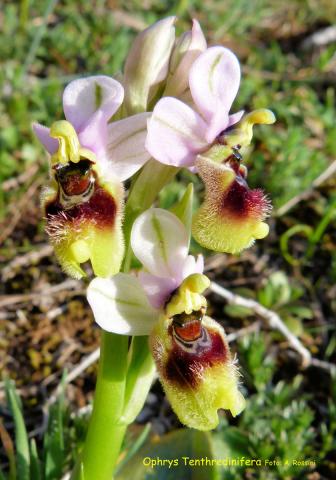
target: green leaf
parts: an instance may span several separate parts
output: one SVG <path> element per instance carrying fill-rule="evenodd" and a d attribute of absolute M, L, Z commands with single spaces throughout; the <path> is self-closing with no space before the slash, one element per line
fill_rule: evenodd
<path fill-rule="evenodd" d="M 127 452 L 126 456 L 124 457 L 118 465 L 115 472 L 115 475 L 127 464 L 142 446 L 143 444 L 146 440 L 150 432 L 151 426 L 149 422 L 143 429 L 132 445 Z"/>
<path fill-rule="evenodd" d="M 251 335 L 240 338 L 239 344 L 240 361 L 244 365 L 246 372 L 250 377 L 255 387 L 259 391 L 264 391 L 266 388 L 268 383 L 271 379 L 274 372 L 274 362 L 271 356 L 267 355 L 267 344 L 265 335 L 261 333 Z"/>
<path fill-rule="evenodd" d="M 248 435 L 241 432 L 238 428 L 227 425 L 222 431 L 213 433 L 213 439 L 215 451 L 217 458 L 239 458 L 244 456 L 248 458 L 250 456 L 248 448 Z"/>
<path fill-rule="evenodd" d="M 16 480 L 17 477 L 16 472 L 15 449 L 12 440 L 9 434 L 4 426 L 2 421 L 0 417 L 0 437 L 2 444 L 3 448 L 8 459 L 9 465 L 9 469 L 8 480 Z"/>
<path fill-rule="evenodd" d="M 313 230 L 311 226 L 304 224 L 296 224 L 281 235 L 280 240 L 280 248 L 283 256 L 287 262 L 294 266 L 300 265 L 301 261 L 295 258 L 290 254 L 289 249 L 289 241 L 293 236 L 298 234 L 302 234 L 309 239 L 310 239 L 313 233 Z"/>
<path fill-rule="evenodd" d="M 1 466 L 0 469 L 0 480 L 6 480 L 6 478 L 3 473 L 1 469 Z"/>
<path fill-rule="evenodd" d="M 335 206 L 336 208 L 336 198 L 330 199 L 330 203 L 323 217 L 314 231 L 314 233 L 310 236 L 309 241 L 309 245 L 306 252 L 306 258 L 310 258 L 314 255 L 315 249 L 317 244 L 321 239 L 330 222 L 331 222 L 335 219 L 336 213 Z"/>
<path fill-rule="evenodd" d="M 64 399 L 64 377 L 63 380 L 63 387 L 62 392 L 57 401 L 57 403 L 51 406 L 48 427 L 44 440 L 45 458 L 45 480 L 57 480 L 62 477 L 63 469 L 67 453 L 65 448 L 64 435 L 64 425 L 66 417 L 66 409 Z"/>
<path fill-rule="evenodd" d="M 174 480 L 178 479 L 189 480 L 217 480 L 220 474 L 214 466 L 196 465 L 189 464 L 190 461 L 215 458 L 213 456 L 211 437 L 209 433 L 190 429 L 181 429 L 163 436 L 159 440 L 153 439 L 147 442 L 138 452 L 121 470 L 114 480 L 145 480 L 149 479 L 162 480 Z M 152 461 L 158 462 L 158 458 L 164 465 L 160 464 L 152 465 Z"/>
<path fill-rule="evenodd" d="M 283 317 L 283 319 L 285 323 L 288 328 L 294 335 L 298 337 L 302 335 L 304 331 L 303 325 L 302 322 L 300 318 L 289 316 L 285 316 L 287 317 Z"/>
<path fill-rule="evenodd" d="M 132 423 L 137 415 L 139 414 L 144 404 L 154 377 L 155 371 L 156 371 L 151 352 L 149 349 L 148 338 L 147 336 L 137 336 L 132 339 L 131 348 L 129 354 L 131 355 L 127 371 L 124 401 L 124 407 L 122 416 L 122 420 L 128 424 Z"/>
<path fill-rule="evenodd" d="M 314 313 L 311 308 L 305 306 L 299 305 L 289 305 L 285 307 L 285 311 L 294 315 L 295 315 L 300 318 L 305 319 L 313 319 L 314 317 Z"/>
<path fill-rule="evenodd" d="M 229 316 L 233 318 L 244 318 L 253 314 L 253 311 L 249 308 L 243 306 L 237 305 L 226 305 L 224 308 L 224 312 Z"/>
<path fill-rule="evenodd" d="M 275 308 L 287 304 L 290 300 L 292 296 L 292 290 L 287 275 L 281 271 L 277 271 L 270 275 L 266 284 L 258 293 L 258 299 L 260 303 L 269 308 Z"/>
<path fill-rule="evenodd" d="M 41 470 L 40 460 L 39 459 L 35 440 L 33 439 L 32 438 L 30 445 L 30 456 L 31 460 L 30 467 L 30 479 L 33 480 L 40 480 L 42 479 Z"/>
<path fill-rule="evenodd" d="M 190 183 L 185 191 L 184 196 L 183 194 L 182 198 L 169 210 L 174 214 L 180 219 L 185 226 L 187 230 L 189 237 L 190 241 L 191 231 L 192 218 L 193 208 L 193 196 L 194 188 L 192 183 Z"/>
<path fill-rule="evenodd" d="M 29 480 L 30 457 L 29 448 L 28 437 L 22 412 L 22 405 L 14 386 L 10 380 L 6 379 L 5 382 L 5 386 L 7 401 L 14 420 L 15 430 L 15 444 L 16 448 L 17 470 L 17 478 L 20 480 Z"/>
<path fill-rule="evenodd" d="M 291 296 L 291 289 L 287 275 L 283 271 L 278 271 L 271 274 L 269 278 L 270 283 L 274 291 L 275 296 L 276 300 L 276 304 L 279 305 L 286 304 L 290 300 Z"/>

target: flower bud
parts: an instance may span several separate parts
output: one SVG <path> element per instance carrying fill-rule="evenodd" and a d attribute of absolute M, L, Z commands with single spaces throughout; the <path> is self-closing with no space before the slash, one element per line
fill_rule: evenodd
<path fill-rule="evenodd" d="M 49 186 L 42 192 L 41 199 L 47 222 L 46 230 L 54 247 L 55 253 L 64 271 L 75 278 L 80 278 L 86 274 L 79 265 L 90 260 L 95 274 L 99 276 L 106 277 L 118 272 L 123 258 L 124 246 L 121 225 L 121 213 L 123 201 L 123 187 L 118 181 L 102 178 L 94 153 L 81 147 L 76 133 L 71 124 L 66 121 L 53 123 L 49 134 L 59 140 L 59 149 L 51 156 L 51 178 Z"/>
<path fill-rule="evenodd" d="M 189 71 L 192 64 L 201 53 L 206 50 L 207 44 L 203 33 L 198 21 L 194 19 L 193 22 L 192 30 L 184 33 L 177 39 L 171 57 L 169 67 L 169 74 L 164 95 L 177 97 L 183 94 L 188 89 L 189 75 Z"/>
<path fill-rule="evenodd" d="M 187 31 L 182 34 L 176 41 L 171 55 L 169 66 L 169 74 L 173 75 L 174 74 L 182 59 L 189 49 L 192 41 L 192 31 Z"/>
<path fill-rule="evenodd" d="M 175 17 L 172 16 L 159 21 L 139 34 L 135 39 L 126 60 L 124 75 L 125 99 L 126 107 L 129 114 L 147 111 L 150 88 L 165 79 L 168 73 L 169 60 L 175 39 L 175 29 L 174 27 Z"/>
<path fill-rule="evenodd" d="M 246 168 L 233 160 L 232 163 L 218 164 L 204 157 L 199 156 L 196 163 L 199 174 L 205 184 L 205 197 L 204 202 L 194 216 L 192 231 L 195 240 L 201 245 L 211 250 L 235 254 L 252 245 L 256 239 L 261 239 L 268 235 L 269 227 L 263 221 L 270 212 L 271 206 L 269 201 L 261 189 L 250 189 L 246 181 Z"/>
<path fill-rule="evenodd" d="M 245 408 L 245 400 L 238 388 L 238 370 L 232 358 L 223 328 L 216 322 L 207 316 L 203 317 L 203 311 L 195 311 L 190 314 L 183 313 L 172 317 L 162 316 L 154 328 L 150 338 L 150 345 L 164 390 L 172 406 L 180 421 L 188 427 L 200 430 L 210 430 L 218 426 L 218 409 L 222 408 L 230 410 L 233 416 L 237 415 Z"/>

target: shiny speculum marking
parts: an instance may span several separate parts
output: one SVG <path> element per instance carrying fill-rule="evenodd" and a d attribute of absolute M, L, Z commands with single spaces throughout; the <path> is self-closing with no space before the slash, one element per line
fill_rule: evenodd
<path fill-rule="evenodd" d="M 114 225 L 117 209 L 115 201 L 112 195 L 105 189 L 100 186 L 96 174 L 92 169 L 89 161 L 84 160 L 76 164 L 72 164 L 57 168 L 57 166 L 55 176 L 59 186 L 56 198 L 48 203 L 45 208 L 48 225 L 47 230 L 50 235 L 60 234 L 62 225 L 71 222 L 75 225 L 84 222 L 91 222 L 97 228 L 109 228 Z"/>
<path fill-rule="evenodd" d="M 174 316 L 172 325 L 173 329 L 174 336 L 178 338 L 183 344 L 186 342 L 193 342 L 198 339 L 202 336 L 202 326 L 201 321 L 204 314 L 204 310 L 200 310 L 191 314 L 182 313 Z"/>
<path fill-rule="evenodd" d="M 169 354 L 167 362 L 165 366 L 165 375 L 168 380 L 179 385 L 181 387 L 196 387 L 201 380 L 204 369 L 226 361 L 228 357 L 228 351 L 221 335 L 217 332 L 211 330 L 202 324 L 201 318 L 197 318 L 199 312 L 194 312 L 190 315 L 183 314 L 184 318 L 184 324 L 180 323 L 181 318 L 174 319 L 167 333 L 172 336 L 173 347 Z M 175 317 L 182 317 L 180 315 Z"/>
<path fill-rule="evenodd" d="M 88 160 L 82 160 L 78 163 L 70 163 L 65 165 L 59 164 L 54 167 L 55 171 L 55 175 L 58 182 L 64 192 L 68 196 L 72 196 L 83 195 L 87 192 L 91 185 L 94 181 L 94 174 L 92 171 L 92 163 Z"/>

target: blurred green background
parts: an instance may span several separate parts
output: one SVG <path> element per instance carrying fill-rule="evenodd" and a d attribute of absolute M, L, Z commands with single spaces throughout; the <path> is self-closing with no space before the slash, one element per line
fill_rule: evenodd
<path fill-rule="evenodd" d="M 199 20 L 210 44 L 222 44 L 232 49 L 240 59 L 242 67 L 241 88 L 233 109 L 271 108 L 278 120 L 274 126 L 257 127 L 253 148 L 247 159 L 250 185 L 263 187 L 270 195 L 274 206 L 269 237 L 238 257 L 222 255 L 208 258 L 207 267 L 210 276 L 235 292 L 254 299 L 277 312 L 292 331 L 316 357 L 334 364 L 336 356 L 335 316 L 336 312 L 336 275 L 335 178 L 327 169 L 336 160 L 336 124 L 335 101 L 336 69 L 336 3 L 329 0 L 297 0 L 281 2 L 275 0 L 141 1 L 1 1 L 0 68 L 0 260 L 2 268 L 0 291 L 0 370 L 15 381 L 23 402 L 27 428 L 37 439 L 45 467 L 48 457 L 59 459 L 42 479 L 59 479 L 70 467 L 84 436 L 87 419 L 85 409 L 92 396 L 95 374 L 95 365 L 68 387 L 66 404 L 57 404 L 50 417 L 49 430 L 34 432 L 42 422 L 41 406 L 59 383 L 64 368 L 71 369 L 98 344 L 98 330 L 92 328 L 92 319 L 84 300 L 84 284 L 69 284 L 50 253 L 39 208 L 39 191 L 46 181 L 48 170 L 46 154 L 32 134 L 31 124 L 34 120 L 47 125 L 62 117 L 61 95 L 65 85 L 73 79 L 85 75 L 101 73 L 112 76 L 121 71 L 129 46 L 137 33 L 161 17 L 178 14 L 177 33 L 189 29 L 191 17 Z M 237 420 L 223 416 L 208 449 L 208 437 L 180 430 L 146 445 L 152 433 L 142 425 L 150 421 L 153 433 L 161 435 L 180 427 L 163 398 L 159 384 L 155 384 L 144 414 L 129 433 L 121 460 L 125 462 L 117 478 L 168 478 L 166 469 L 150 470 L 138 467 L 147 449 L 166 458 L 173 445 L 188 445 L 190 456 L 205 456 L 216 450 L 219 458 L 242 457 L 279 460 L 280 464 L 261 468 L 236 467 L 198 472 L 191 469 L 170 472 L 175 478 L 276 479 L 330 479 L 336 477 L 336 452 L 335 383 L 328 372 L 317 368 L 301 369 L 298 356 L 289 349 L 283 338 L 262 325 L 232 344 L 241 362 L 245 393 L 249 399 L 246 411 Z M 212 314 L 230 333 L 256 322 L 254 312 L 225 305 L 210 295 Z M 184 173 L 161 193 L 160 204 L 167 207 L 176 200 L 191 179 L 195 184 L 198 202 L 202 195 L 202 184 L 190 174 Z M 10 469 L 11 459 L 3 431 L 13 432 L 12 418 L 2 387 L 0 411 L 3 421 L 0 433 L 4 446 L 1 457 L 4 471 Z M 316 461 L 316 465 L 293 466 L 292 459 Z M 291 209 L 281 207 L 304 192 L 303 198 Z M 326 179 L 317 186 L 313 183 L 325 171 Z M 49 435 L 43 448 L 42 435 Z M 53 290 L 60 283 L 65 289 Z M 131 450 L 137 437 L 137 449 Z M 51 429 L 55 417 L 57 428 Z"/>

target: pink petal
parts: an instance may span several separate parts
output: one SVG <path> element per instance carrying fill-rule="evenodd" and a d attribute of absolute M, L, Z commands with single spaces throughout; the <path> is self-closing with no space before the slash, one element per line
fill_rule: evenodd
<path fill-rule="evenodd" d="M 106 155 L 107 133 L 107 124 L 106 120 L 102 111 L 97 111 L 91 118 L 90 122 L 80 132 L 78 136 L 81 146 L 89 149 L 96 154 L 97 162 L 101 163 L 106 162 Z"/>
<path fill-rule="evenodd" d="M 207 126 L 200 116 L 189 107 L 177 99 L 170 97 L 164 97 L 158 102 L 148 123 L 148 133 L 146 143 L 146 147 L 150 154 L 157 160 L 164 164 L 178 166 L 192 166 L 198 153 L 208 146 L 204 138 Z"/>
<path fill-rule="evenodd" d="M 49 133 L 50 129 L 38 123 L 33 123 L 32 127 L 35 134 L 39 140 L 50 154 L 54 154 L 57 150 L 59 145 L 58 140 L 55 139 L 51 137 Z"/>
<path fill-rule="evenodd" d="M 209 121 L 209 126 L 206 133 L 206 138 L 210 145 L 211 144 L 221 132 L 227 129 L 229 124 L 229 117 L 228 112 L 222 111 L 218 111 L 212 118 L 210 122 Z"/>
<path fill-rule="evenodd" d="M 217 136 L 222 132 L 226 130 L 235 124 L 238 123 L 243 116 L 244 111 L 242 110 L 232 115 L 223 115 L 221 111 L 218 115 L 215 115 L 210 124 L 206 133 L 206 138 L 211 144 Z M 226 125 L 224 129 L 221 126 Z"/>
<path fill-rule="evenodd" d="M 66 119 L 73 125 L 77 132 L 84 128 L 90 121 L 96 112 L 101 112 L 103 119 L 107 122 L 117 110 L 120 106 L 123 100 L 124 92 L 122 85 L 117 81 L 112 78 L 107 76 L 99 75 L 76 80 L 72 82 L 65 88 L 63 96 L 63 107 Z"/>
<path fill-rule="evenodd" d="M 166 302 L 169 298 L 170 294 L 178 287 L 178 285 L 175 279 L 159 277 L 145 272 L 140 272 L 138 277 L 143 288 L 152 307 L 159 309 L 163 307 Z"/>
<path fill-rule="evenodd" d="M 213 138 L 228 126 L 228 115 L 229 111 L 238 91 L 240 80 L 240 66 L 237 57 L 229 50 L 220 46 L 215 46 L 208 49 L 197 58 L 190 69 L 189 82 L 191 92 L 195 103 L 199 111 L 203 117 L 210 125 L 210 132 L 208 138 Z"/>
<path fill-rule="evenodd" d="M 239 122 L 243 116 L 245 112 L 243 111 L 245 110 L 241 110 L 233 114 L 229 115 L 229 121 L 227 127 L 228 128 Z"/>
<path fill-rule="evenodd" d="M 147 120 L 150 116 L 150 113 L 141 113 L 107 125 L 107 159 L 112 173 L 118 177 L 121 182 L 129 178 L 145 164 L 150 159 L 150 155 L 145 148 L 145 143 L 147 132 Z"/>

